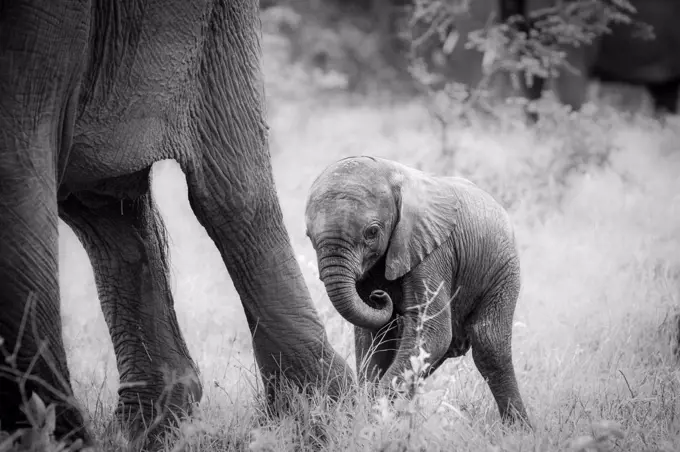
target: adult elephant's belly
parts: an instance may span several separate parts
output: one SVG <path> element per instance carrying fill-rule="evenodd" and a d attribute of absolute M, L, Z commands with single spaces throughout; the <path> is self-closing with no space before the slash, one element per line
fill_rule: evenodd
<path fill-rule="evenodd" d="M 121 116 L 107 114 L 81 122 L 77 125 L 62 184 L 69 191 L 85 190 L 99 181 L 135 173 L 149 167 L 155 162 L 166 159 L 177 159 L 189 152 L 189 132 L 186 118 L 181 118 L 176 115 L 165 114 L 161 114 L 138 110 Z"/>
<path fill-rule="evenodd" d="M 104 2 L 102 9 L 93 17 L 95 34 L 90 42 L 88 66 L 83 73 L 78 112 L 62 184 L 72 186 L 74 190 L 100 180 L 137 172 L 159 160 L 178 157 L 188 139 L 188 121 L 190 105 L 196 101 L 196 76 L 200 71 L 201 57 L 205 44 L 204 28 L 211 2 L 181 2 L 172 0 L 165 2 L 142 2 L 137 9 L 125 7 L 124 2 Z"/>

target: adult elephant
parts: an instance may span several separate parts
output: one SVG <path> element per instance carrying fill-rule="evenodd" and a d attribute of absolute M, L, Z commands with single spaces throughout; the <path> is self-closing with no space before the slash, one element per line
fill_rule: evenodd
<path fill-rule="evenodd" d="M 674 19 L 680 16 L 680 3 L 673 0 L 629 0 L 636 10 L 631 19 L 652 25 L 655 39 L 644 39 L 638 36 L 633 25 L 616 23 L 610 24 L 611 32 L 598 37 L 589 45 L 565 48 L 567 63 L 577 71 L 561 70 L 554 82 L 555 91 L 560 101 L 574 109 L 580 109 L 586 99 L 589 79 L 596 79 L 605 82 L 621 82 L 646 87 L 652 98 L 656 113 L 678 113 L 678 91 L 680 84 L 680 32 Z M 520 15 L 531 20 L 531 13 L 543 8 L 554 6 L 555 0 L 501 0 L 501 20 L 506 21 L 511 15 Z M 534 78 L 533 85 L 523 87 L 524 95 L 531 100 L 539 99 L 543 90 L 545 80 Z"/>
<path fill-rule="evenodd" d="M 274 184 L 268 146 L 261 76 L 257 0 L 153 1 L 11 0 L 0 3 L 0 320 L 1 351 L 10 356 L 0 366 L 0 427 L 11 432 L 22 425 L 21 399 L 35 393 L 46 403 L 57 404 L 56 436 L 92 440 L 78 408 L 70 402 L 72 391 L 62 338 L 58 278 L 58 217 L 62 218 L 78 235 L 93 265 L 101 305 L 114 346 L 121 383 L 116 418 L 131 421 L 133 438 L 150 438 L 143 425 L 150 425 L 159 408 L 167 408 L 165 420 L 189 407 L 189 401 L 202 398 L 198 372 L 179 329 L 169 285 L 167 243 L 162 221 L 150 193 L 150 168 L 155 161 L 175 158 L 186 173 L 192 209 L 218 248 L 241 299 L 253 338 L 254 356 L 270 391 L 282 374 L 300 383 L 330 382 L 329 393 L 336 394 L 351 374 L 344 361 L 335 354 L 318 316 L 291 247 Z M 168 372 L 189 377 L 166 393 L 163 377 Z"/>

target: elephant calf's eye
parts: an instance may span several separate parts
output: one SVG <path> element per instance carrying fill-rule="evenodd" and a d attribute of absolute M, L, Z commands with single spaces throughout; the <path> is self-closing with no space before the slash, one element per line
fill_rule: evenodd
<path fill-rule="evenodd" d="M 379 226 L 375 225 L 372 225 L 367 228 L 364 233 L 364 238 L 369 241 L 374 240 L 378 237 L 380 230 Z"/>

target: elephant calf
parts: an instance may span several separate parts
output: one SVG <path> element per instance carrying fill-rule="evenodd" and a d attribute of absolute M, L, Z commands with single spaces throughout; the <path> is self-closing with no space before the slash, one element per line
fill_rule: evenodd
<path fill-rule="evenodd" d="M 423 377 L 433 373 L 447 358 L 463 356 L 471 347 L 476 367 L 489 384 L 504 422 L 522 421 L 530 425 L 518 388 L 512 361 L 511 342 L 513 315 L 520 288 L 520 265 L 511 222 L 507 213 L 490 195 L 465 179 L 453 177 L 434 177 L 390 160 L 362 156 L 343 159 L 329 166 L 313 183 L 306 205 L 307 234 L 317 254 L 320 277 L 335 308 L 345 319 L 354 324 L 357 370 L 363 380 L 379 379 L 380 386 L 389 387 L 394 377 L 401 379 L 411 356 L 417 354 L 418 341 L 419 309 L 428 303 L 421 336 L 430 355 L 430 368 Z"/>

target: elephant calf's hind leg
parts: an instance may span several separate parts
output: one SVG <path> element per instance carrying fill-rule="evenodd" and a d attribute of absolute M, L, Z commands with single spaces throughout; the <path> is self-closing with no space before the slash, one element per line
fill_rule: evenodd
<path fill-rule="evenodd" d="M 481 375 L 486 380 L 498 406 L 502 421 L 506 423 L 513 423 L 517 421 L 531 427 L 524 405 L 521 398 L 512 360 L 511 341 L 513 312 L 518 293 L 519 284 L 515 287 L 502 288 L 494 294 L 487 296 L 472 317 L 469 329 L 470 333 L 472 353 L 475 364 Z"/>
<path fill-rule="evenodd" d="M 70 197 L 60 205 L 60 215 L 74 230 L 86 249 L 93 265 L 101 305 L 114 346 L 120 378 L 119 403 L 116 414 L 123 425 L 129 426 L 131 438 L 141 439 L 145 432 L 156 435 L 154 425 L 165 425 L 165 421 L 172 422 L 174 416 L 189 410 L 191 401 L 200 399 L 202 391 L 198 378 L 198 370 L 191 358 L 178 325 L 168 278 L 166 239 L 162 221 L 155 207 L 148 189 L 148 171 L 137 175 L 133 182 L 142 185 L 142 194 L 138 199 L 121 201 L 113 197 L 85 194 Z"/>

